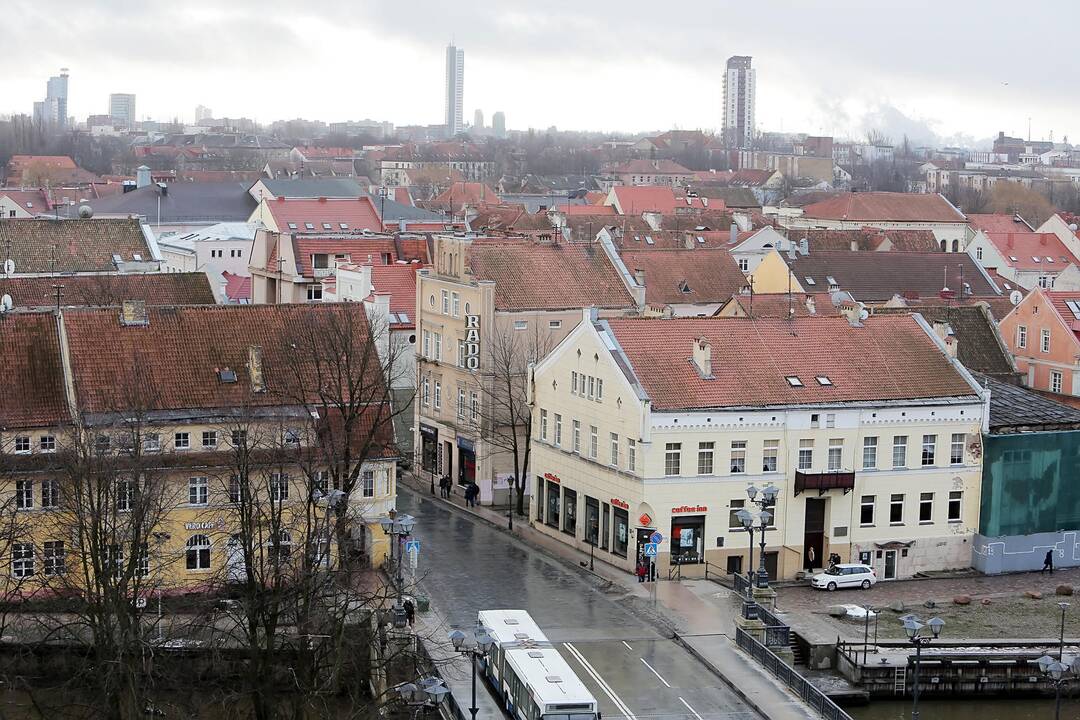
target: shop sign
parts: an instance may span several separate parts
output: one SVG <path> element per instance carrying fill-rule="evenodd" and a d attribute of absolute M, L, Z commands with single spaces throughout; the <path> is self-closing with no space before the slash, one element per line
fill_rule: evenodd
<path fill-rule="evenodd" d="M 638 519 L 641 526 L 650 526 L 652 522 L 651 516 L 647 513 L 643 513 Z"/>
<path fill-rule="evenodd" d="M 420 427 L 421 435 L 427 438 L 436 439 L 438 434 L 437 428 L 421 423 L 419 427 Z"/>
<path fill-rule="evenodd" d="M 467 451 L 472 452 L 475 450 L 474 444 L 472 440 L 467 438 L 461 437 L 457 437 L 457 443 L 458 447 Z"/>
<path fill-rule="evenodd" d="M 682 506 L 674 507 L 670 510 L 672 514 L 694 513 L 703 513 L 708 512 L 707 506 L 701 505 L 692 506 L 684 505 Z"/>
<path fill-rule="evenodd" d="M 185 523 L 184 528 L 189 531 L 198 530 L 205 530 L 224 529 L 224 523 L 221 519 L 216 521 L 211 521 L 189 522 Z"/>
<path fill-rule="evenodd" d="M 629 510 L 629 503 L 628 503 L 616 498 L 611 498 L 610 501 L 611 505 L 618 507 L 625 510 Z"/>
<path fill-rule="evenodd" d="M 552 473 L 548 472 L 543 474 L 543 478 L 547 480 L 561 485 L 561 480 L 558 476 Z"/>
<path fill-rule="evenodd" d="M 465 354 L 465 367 L 470 370 L 478 370 L 480 357 L 480 315 L 466 315 L 466 334 L 464 346 Z"/>

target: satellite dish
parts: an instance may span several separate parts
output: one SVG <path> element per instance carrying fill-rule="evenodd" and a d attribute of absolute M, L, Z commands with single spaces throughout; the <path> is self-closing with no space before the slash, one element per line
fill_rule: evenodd
<path fill-rule="evenodd" d="M 1069 229 L 1073 232 L 1075 233 L 1077 231 L 1078 227 L 1076 223 L 1073 223 L 1069 225 Z"/>
<path fill-rule="evenodd" d="M 4 273 L 6 275 L 13 275 L 15 272 L 15 265 L 14 260 L 9 258 L 10 259 L 5 260 L 3 267 Z"/>
<path fill-rule="evenodd" d="M 860 311 L 859 315 L 860 321 L 865 321 L 869 316 L 869 312 L 865 308 Z"/>
<path fill-rule="evenodd" d="M 4 294 L 0 300 L 0 312 L 6 313 L 12 309 L 13 305 L 13 300 L 9 294 Z"/>
<path fill-rule="evenodd" d="M 1014 290 L 1009 294 L 1009 299 L 1012 305 L 1015 306 L 1023 299 L 1023 294 L 1018 290 Z"/>
<path fill-rule="evenodd" d="M 89 219 L 93 217 L 93 210 L 91 206 L 83 204 L 79 208 L 78 213 L 80 218 L 85 219 Z"/>

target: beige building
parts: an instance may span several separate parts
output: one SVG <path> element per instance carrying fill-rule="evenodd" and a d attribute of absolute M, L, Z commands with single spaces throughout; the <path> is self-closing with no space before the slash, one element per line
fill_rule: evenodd
<path fill-rule="evenodd" d="M 535 369 L 533 381 L 534 429 L 531 524 L 552 537 L 587 551 L 592 544 L 597 558 L 632 571 L 652 533 L 663 535 L 656 562 L 661 576 L 677 561 L 684 575 L 705 572 L 746 572 L 748 537 L 734 514 L 747 505 L 746 486 L 775 484 L 780 490 L 773 527 L 767 534 L 766 564 L 772 577 L 791 578 L 808 566 L 822 567 L 831 553 L 872 564 L 881 579 L 909 577 L 916 572 L 970 566 L 970 540 L 978 525 L 981 434 L 986 413 L 983 392 L 920 315 L 855 319 L 843 316 L 780 318 L 586 319 Z"/>
<path fill-rule="evenodd" d="M 514 467 L 512 455 L 505 450 L 505 442 L 492 441 L 492 425 L 501 412 L 496 406 L 503 396 L 492 387 L 494 374 L 513 361 L 523 380 L 526 366 L 562 341 L 580 320 L 582 307 L 595 307 L 604 318 L 639 313 L 643 304 L 628 288 L 632 280 L 612 249 L 598 245 L 534 243 L 528 240 L 497 240 L 459 236 L 435 236 L 433 267 L 418 272 L 416 305 L 417 345 L 416 454 L 423 472 L 450 476 L 456 484 L 477 483 L 481 502 L 505 501 Z"/>

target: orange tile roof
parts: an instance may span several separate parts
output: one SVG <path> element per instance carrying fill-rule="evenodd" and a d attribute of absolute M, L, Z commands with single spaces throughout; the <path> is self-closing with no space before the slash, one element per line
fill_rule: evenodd
<path fill-rule="evenodd" d="M 476 280 L 495 280 L 495 309 L 500 311 L 553 310 L 583 308 L 593 306 L 601 308 L 628 308 L 634 306 L 634 302 L 615 267 L 602 248 L 594 244 L 544 244 L 527 241 L 500 241 L 494 240 L 470 244 L 466 260 Z"/>
<path fill-rule="evenodd" d="M 381 230 L 382 226 L 376 208 L 368 196 L 353 198 L 298 199 L 279 197 L 275 200 L 266 202 L 266 206 L 277 224 L 279 231 L 285 233 L 311 233 L 342 232 L 369 230 L 373 232 Z"/>
<path fill-rule="evenodd" d="M 681 175 L 689 176 L 693 174 L 691 170 L 671 160 L 663 159 L 657 160 L 637 159 L 620 164 L 611 170 L 616 174 L 654 175 L 658 174 Z"/>
<path fill-rule="evenodd" d="M 723 303 L 740 290 L 748 283 L 735 260 L 726 249 L 714 248 L 696 248 L 692 250 L 678 249 L 651 249 L 635 250 L 625 249 L 620 253 L 624 264 L 631 274 L 643 269 L 646 291 L 646 302 L 652 306 L 683 304 Z"/>
<path fill-rule="evenodd" d="M 375 293 L 390 293 L 390 309 L 393 313 L 406 316 L 413 322 L 407 324 L 415 324 L 416 312 L 416 274 L 418 270 L 427 267 L 418 263 L 397 263 L 390 265 L 372 265 L 372 283 Z"/>
<path fill-rule="evenodd" d="M 16 307 L 51 307 L 56 305 L 56 285 L 62 285 L 61 305 L 66 306 L 100 306 L 119 305 L 125 300 L 141 300 L 150 305 L 213 305 L 216 301 L 206 274 L 202 272 L 185 273 L 104 274 L 98 275 L 52 276 L 0 278 L 0 294 L 10 294 Z"/>
<path fill-rule="evenodd" d="M 615 319 L 606 321 L 656 410 L 702 409 L 732 407 L 759 407 L 941 398 L 975 395 L 974 391 L 911 315 L 869 317 L 860 328 L 851 326 L 845 317 L 805 317 L 792 320 L 737 318 Z M 704 379 L 690 360 L 694 340 L 704 337 L 712 344 L 712 378 Z M 787 380 L 788 376 L 798 377 L 803 385 L 794 388 Z M 822 386 L 816 377 L 827 377 L 831 384 Z"/>
<path fill-rule="evenodd" d="M 119 255 L 124 262 L 132 262 L 136 253 L 146 262 L 152 261 L 151 251 L 138 219 L 82 219 L 62 220 L 28 219 L 0 219 L 0 252 L 7 253 L 15 261 L 16 273 L 102 272 L 116 272 L 113 254 Z"/>
<path fill-rule="evenodd" d="M 15 312 L 0 315 L 0 366 L 4 369 L 0 376 L 0 395 L 4 400 L 0 405 L 0 428 L 5 429 L 50 426 L 70 420 L 63 385 L 63 374 L 55 315 L 50 312 L 24 313 Z"/>
<path fill-rule="evenodd" d="M 388 255 L 391 263 L 398 258 L 393 240 L 388 238 L 296 238 L 294 243 L 298 273 L 305 277 L 313 277 L 311 254 L 329 254 L 332 260 L 334 255 L 346 255 L 346 262 L 359 263 L 371 262 L 385 264 Z M 276 271 L 276 252 L 272 252 L 267 268 Z"/>
<path fill-rule="evenodd" d="M 803 210 L 805 218 L 867 222 L 879 222 L 883 221 L 904 222 L 960 223 L 966 222 L 965 216 L 939 194 L 896 193 L 886 192 L 857 192 L 844 194 L 804 206 Z"/>
<path fill-rule="evenodd" d="M 432 205 L 445 208 L 451 208 L 455 212 L 460 212 L 464 205 L 481 206 L 488 204 L 496 204 L 500 202 L 497 192 L 485 183 L 473 182 L 452 182 L 448 188 L 431 201 Z"/>
<path fill-rule="evenodd" d="M 786 293 L 754 293 L 752 297 L 748 294 L 740 294 L 732 297 L 732 301 L 738 304 L 746 314 L 758 318 L 787 318 L 792 316 L 790 310 L 794 310 L 794 317 L 835 316 L 839 313 L 839 308 L 834 304 L 830 293 L 819 292 L 817 293 L 794 293 L 790 296 Z"/>
<path fill-rule="evenodd" d="M 1014 232 L 1029 232 L 1033 229 L 1016 215 L 1001 213 L 966 213 L 969 223 L 973 228 L 987 232 L 1005 233 Z"/>
<path fill-rule="evenodd" d="M 1009 266 L 1017 270 L 1057 273 L 1066 269 L 1069 264 L 1078 264 L 1077 259 L 1055 233 L 1015 232 L 1002 233 L 988 232 L 985 233 Z"/>

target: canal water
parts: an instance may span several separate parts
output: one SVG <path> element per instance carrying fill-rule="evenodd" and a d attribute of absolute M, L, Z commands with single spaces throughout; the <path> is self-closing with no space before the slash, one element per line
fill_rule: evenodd
<path fill-rule="evenodd" d="M 996 698 L 992 699 L 919 700 L 920 720 L 1054 720 L 1054 700 L 1042 698 L 1021 699 Z M 907 701 L 877 701 L 865 706 L 844 708 L 857 720 L 910 720 L 912 705 L 909 698 Z M 1061 720 L 1080 720 L 1080 696 L 1073 699 L 1062 698 Z"/>

